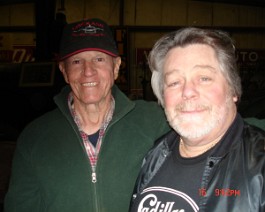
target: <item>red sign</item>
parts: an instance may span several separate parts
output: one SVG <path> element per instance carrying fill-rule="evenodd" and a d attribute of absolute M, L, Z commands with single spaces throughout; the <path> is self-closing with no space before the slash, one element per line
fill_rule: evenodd
<path fill-rule="evenodd" d="M 35 50 L 35 46 L 18 45 L 14 46 L 13 47 L 13 61 L 14 63 L 29 62 L 33 62 L 35 59 L 34 54 Z"/>

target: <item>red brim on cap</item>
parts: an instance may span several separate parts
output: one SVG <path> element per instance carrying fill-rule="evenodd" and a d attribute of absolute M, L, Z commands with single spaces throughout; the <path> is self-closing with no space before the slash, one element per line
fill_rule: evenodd
<path fill-rule="evenodd" d="M 66 59 L 76 54 L 86 51 L 97 51 L 102 52 L 109 55 L 114 57 L 118 57 L 118 55 L 111 52 L 107 51 L 103 49 L 97 48 L 83 48 L 85 49 L 80 49 L 64 56 L 63 57 L 59 57 L 58 60 L 59 61 L 65 60 Z"/>

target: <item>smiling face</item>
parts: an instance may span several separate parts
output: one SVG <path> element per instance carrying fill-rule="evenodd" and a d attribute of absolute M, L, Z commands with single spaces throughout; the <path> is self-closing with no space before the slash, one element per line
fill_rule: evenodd
<path fill-rule="evenodd" d="M 111 89 L 114 83 L 114 81 L 118 76 L 119 68 L 121 61 L 120 57 L 114 58 L 104 53 L 97 51 L 86 51 L 74 55 L 59 63 L 59 67 L 63 75 L 66 82 L 69 83 L 73 91 L 75 104 L 89 105 L 90 104 L 100 104 L 110 100 L 111 94 Z"/>
<path fill-rule="evenodd" d="M 225 132 L 232 122 L 236 113 L 236 105 L 237 97 L 231 95 L 231 91 L 227 82 L 221 71 L 213 49 L 209 46 L 200 44 L 196 44 L 183 47 L 177 47 L 169 51 L 165 59 L 164 68 L 164 93 L 165 111 L 169 122 L 174 129 L 182 136 L 192 140 L 203 140 L 203 142 L 217 138 Z"/>

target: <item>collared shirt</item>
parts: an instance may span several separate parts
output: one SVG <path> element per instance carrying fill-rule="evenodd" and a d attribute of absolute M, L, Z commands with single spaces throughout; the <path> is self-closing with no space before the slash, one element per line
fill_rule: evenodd
<path fill-rule="evenodd" d="M 102 141 L 102 139 L 105 133 L 105 131 L 112 118 L 115 106 L 115 101 L 113 97 L 111 99 L 111 103 L 109 111 L 106 114 L 99 130 L 99 137 L 96 146 L 95 146 L 89 141 L 88 136 L 82 129 L 81 127 L 80 120 L 74 109 L 73 99 L 73 95 L 71 92 L 68 97 L 68 106 L 70 110 L 75 122 L 77 125 L 84 144 L 86 151 L 87 154 L 89 158 L 92 169 L 92 172 L 95 173 L 96 166 L 98 158 L 98 155 L 101 147 Z"/>

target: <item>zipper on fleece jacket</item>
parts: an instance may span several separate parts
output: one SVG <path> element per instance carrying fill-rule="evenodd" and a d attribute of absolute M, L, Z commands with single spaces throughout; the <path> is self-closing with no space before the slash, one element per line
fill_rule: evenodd
<path fill-rule="evenodd" d="M 97 179 L 95 167 L 93 168 L 92 169 L 92 176 L 91 174 L 92 179 L 92 183 L 96 183 L 97 181 Z"/>
<path fill-rule="evenodd" d="M 94 194 L 93 196 L 94 208 L 94 212 L 100 212 L 100 209 L 99 205 L 100 205 L 98 200 L 97 183 L 97 178 L 96 169 L 97 163 L 94 167 L 92 166 L 91 165 L 89 158 L 88 159 L 89 165 L 91 168 L 91 176 L 92 188 L 93 188 L 92 190 Z"/>

